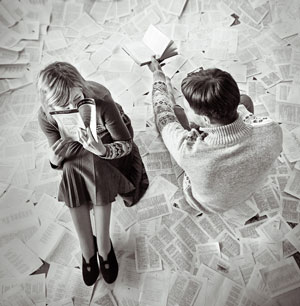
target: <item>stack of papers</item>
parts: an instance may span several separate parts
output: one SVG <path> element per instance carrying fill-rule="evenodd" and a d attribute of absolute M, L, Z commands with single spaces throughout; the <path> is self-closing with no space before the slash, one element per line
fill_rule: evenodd
<path fill-rule="evenodd" d="M 300 22 L 298 1 L 277 2 L 262 0 L 226 1 L 168 0 L 139 1 L 135 0 L 103 1 L 24 0 L 18 1 L 2 0 L 0 4 L 0 128 L 0 298 L 4 305 L 114 305 L 191 306 L 298 305 L 300 292 L 300 94 Z M 269 116 L 281 124 L 283 132 L 283 151 L 265 181 L 249 200 L 221 215 L 200 214 L 187 204 L 177 182 L 178 168 L 167 151 L 155 127 L 151 99 L 152 75 L 146 66 L 141 67 L 123 51 L 122 46 L 130 41 L 140 41 L 151 24 L 177 45 L 179 55 L 166 59 L 162 70 L 172 79 L 176 101 L 180 104 L 184 101 L 179 85 L 187 73 L 201 66 L 205 69 L 216 67 L 230 72 L 237 81 L 240 91 L 251 96 L 254 102 L 256 116 Z M 111 236 L 117 255 L 120 269 L 118 278 L 113 285 L 107 286 L 101 276 L 94 287 L 85 287 L 81 274 L 81 253 L 76 233 L 67 207 L 56 200 L 61 173 L 49 168 L 47 140 L 39 128 L 36 114 L 40 104 L 34 82 L 38 71 L 53 61 L 66 61 L 76 66 L 86 79 L 98 82 L 109 88 L 115 101 L 121 104 L 132 120 L 136 142 L 139 147 L 150 181 L 150 187 L 141 202 L 128 209 L 118 197 L 112 206 Z"/>

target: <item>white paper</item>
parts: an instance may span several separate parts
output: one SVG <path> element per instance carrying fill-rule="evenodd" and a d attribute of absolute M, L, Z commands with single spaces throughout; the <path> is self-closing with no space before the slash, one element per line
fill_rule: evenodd
<path fill-rule="evenodd" d="M 139 201 L 139 205 L 137 207 L 137 219 L 140 221 L 149 220 L 157 218 L 166 215 L 170 214 L 172 211 L 171 207 L 171 203 L 167 200 L 166 196 L 162 193 L 156 195 L 145 197 Z"/>
<path fill-rule="evenodd" d="M 298 251 L 300 250 L 300 224 L 297 224 L 292 230 L 286 234 L 286 238 L 291 242 Z"/>
<path fill-rule="evenodd" d="M 167 306 L 178 305 L 193 305 L 194 302 L 199 292 L 205 284 L 199 279 L 195 277 L 189 276 L 188 274 L 180 273 L 175 273 L 172 277 L 174 280 L 173 284 L 169 292 Z"/>
<path fill-rule="evenodd" d="M 234 257 L 240 255 L 241 249 L 241 247 L 239 241 L 231 234 L 226 230 L 225 230 L 216 238 L 219 242 L 221 254 L 226 256 L 229 257 Z"/>
<path fill-rule="evenodd" d="M 286 192 L 300 199 L 300 190 L 299 186 L 300 178 L 300 171 L 296 169 L 291 173 L 291 175 L 284 190 Z"/>
<path fill-rule="evenodd" d="M 162 272 L 155 272 L 150 274 L 146 274 L 144 281 L 142 285 L 139 300 L 139 304 L 142 306 L 152 305 L 153 306 L 161 306 L 166 305 L 168 293 L 168 284 L 169 272 L 166 271 Z"/>
<path fill-rule="evenodd" d="M 30 299 L 36 304 L 39 303 L 45 303 L 46 301 L 45 274 L 34 274 L 36 275 L 25 276 L 27 277 L 9 278 L 2 278 L 0 281 L 0 293 L 4 294 L 4 293 L 10 289 L 18 286 L 22 288 Z"/>
<path fill-rule="evenodd" d="M 92 294 L 93 288 L 92 286 L 89 287 L 85 285 L 82 278 L 82 274 L 80 270 L 76 268 L 67 267 L 58 264 L 52 263 L 50 266 L 47 276 L 46 282 L 47 290 L 47 303 L 61 300 L 65 298 L 74 297 L 76 302 L 82 305 L 89 304 L 90 299 Z"/>
<path fill-rule="evenodd" d="M 1 247 L 0 255 L 2 266 L 0 273 L 2 277 L 9 277 L 13 276 L 16 277 L 23 276 L 27 276 L 35 271 L 43 264 L 41 260 L 36 256 L 34 254 L 21 240 L 16 238 Z"/>
<path fill-rule="evenodd" d="M 160 257 L 157 254 L 149 244 L 146 236 L 138 236 L 137 238 L 136 236 L 135 249 L 135 256 L 136 266 L 137 272 L 144 272 L 157 271 L 162 270 L 162 265 Z"/>
<path fill-rule="evenodd" d="M 261 274 L 263 279 L 267 285 L 270 290 L 272 297 L 277 296 L 281 294 L 296 288 L 300 287 L 300 273 L 299 268 L 295 261 L 293 257 L 284 260 L 280 262 L 272 264 L 267 267 L 260 269 Z"/>
<path fill-rule="evenodd" d="M 244 286 L 244 281 L 240 270 L 238 266 L 216 255 L 212 255 L 212 256 L 209 262 L 208 266 L 216 271 L 221 274 L 230 279 L 236 283 L 242 286 Z"/>
<path fill-rule="evenodd" d="M 175 223 L 172 227 L 172 231 L 174 231 L 182 242 L 188 246 L 191 251 L 195 252 L 196 250 L 196 244 L 201 243 L 205 243 L 207 242 L 209 238 L 208 237 L 205 233 L 190 216 L 186 216 L 184 219 L 179 222 Z"/>
<path fill-rule="evenodd" d="M 212 243 L 201 244 L 197 244 L 196 247 L 196 253 L 197 259 L 199 264 L 204 263 L 202 264 L 208 265 L 213 255 L 221 256 L 219 244 L 218 242 L 210 242 Z"/>
<path fill-rule="evenodd" d="M 76 251 L 79 251 L 79 245 L 77 237 L 74 234 L 63 227 L 53 222 L 43 224 L 37 232 L 27 241 L 27 245 L 41 258 L 49 263 L 53 262 L 67 266 L 76 266 L 77 261 L 73 258 L 72 254 L 76 253 Z M 66 258 L 65 254 L 70 254 Z"/>

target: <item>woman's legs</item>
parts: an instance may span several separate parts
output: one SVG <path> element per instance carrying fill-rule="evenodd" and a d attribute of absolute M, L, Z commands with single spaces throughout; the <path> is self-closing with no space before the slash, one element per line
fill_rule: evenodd
<path fill-rule="evenodd" d="M 105 282 L 109 284 L 113 283 L 116 279 L 118 275 L 118 264 L 116 256 L 114 250 L 113 246 L 110 240 L 110 232 L 109 234 L 110 227 L 111 203 L 103 206 L 95 205 L 94 210 L 95 221 L 98 251 L 100 266 L 101 273 Z"/>
<path fill-rule="evenodd" d="M 89 263 L 90 258 L 95 254 L 95 248 L 92 229 L 91 224 L 90 214 L 90 210 L 89 205 L 80 205 L 82 206 L 71 208 L 69 209 L 71 214 L 72 219 L 78 236 L 83 256 L 86 262 Z"/>
<path fill-rule="evenodd" d="M 103 206 L 95 205 L 93 207 L 94 209 L 95 225 L 97 241 L 98 251 L 99 255 L 103 258 L 104 261 L 107 260 L 107 256 L 110 251 L 111 247 L 110 240 L 110 225 L 111 207 L 111 203 L 108 204 Z"/>

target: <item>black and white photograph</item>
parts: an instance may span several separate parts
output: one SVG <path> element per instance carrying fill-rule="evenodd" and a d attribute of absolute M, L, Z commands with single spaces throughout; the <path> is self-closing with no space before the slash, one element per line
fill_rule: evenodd
<path fill-rule="evenodd" d="M 300 0 L 0 0 L 0 306 L 300 306 Z"/>

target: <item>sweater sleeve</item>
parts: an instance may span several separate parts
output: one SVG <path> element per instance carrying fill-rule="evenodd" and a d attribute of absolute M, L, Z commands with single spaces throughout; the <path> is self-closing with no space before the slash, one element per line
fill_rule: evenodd
<path fill-rule="evenodd" d="M 50 148 L 56 141 L 58 141 L 61 137 L 59 130 L 55 122 L 50 122 L 43 110 L 40 107 L 38 114 L 38 119 L 39 125 L 42 131 L 45 135 L 47 139 Z M 69 158 L 75 155 L 82 146 L 79 142 L 73 141 L 68 144 L 67 152 L 66 150 L 65 158 Z M 63 161 L 61 164 L 56 166 L 51 163 L 50 164 L 53 169 L 58 169 L 58 170 L 62 169 L 63 163 Z"/>
<path fill-rule="evenodd" d="M 189 132 L 182 127 L 175 114 L 173 108 L 173 104 L 169 96 L 164 73 L 159 71 L 153 73 L 153 84 L 152 97 L 155 120 L 158 129 L 161 134 L 163 140 L 170 153 L 177 163 L 180 165 L 180 160 L 181 152 L 185 145 Z"/>
<path fill-rule="evenodd" d="M 106 159 L 113 159 L 120 158 L 127 155 L 131 153 L 132 149 L 132 138 L 122 117 L 119 111 L 115 102 L 111 98 L 111 101 L 103 101 L 101 106 L 102 110 L 102 116 L 104 120 L 104 123 L 107 129 L 113 140 L 112 143 L 103 144 L 106 148 L 106 154 L 100 157 Z"/>
<path fill-rule="evenodd" d="M 38 119 L 39 125 L 42 131 L 46 137 L 48 141 L 49 147 L 51 147 L 55 142 L 61 138 L 58 128 L 55 123 L 51 123 L 46 116 L 46 115 L 40 107 L 38 114 Z"/>

